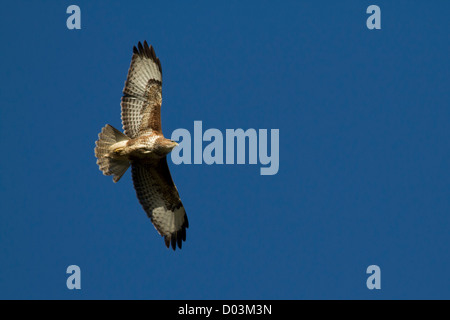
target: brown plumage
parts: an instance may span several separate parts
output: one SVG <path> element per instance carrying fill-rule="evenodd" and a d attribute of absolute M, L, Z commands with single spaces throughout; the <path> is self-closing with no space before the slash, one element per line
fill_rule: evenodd
<path fill-rule="evenodd" d="M 186 213 L 168 167 L 166 156 L 177 144 L 163 136 L 161 125 L 162 84 L 162 73 L 161 64 L 155 53 L 154 49 L 145 42 L 133 48 L 133 54 L 124 89 L 121 104 L 122 113 L 121 114 L 124 133 L 107 124 L 103 129 L 96 144 L 95 153 L 100 170 L 106 175 L 113 175 L 113 181 L 117 183 L 131 164 L 133 182 L 139 201 L 154 225 L 159 234 L 164 237 L 165 245 L 174 249 L 178 246 L 181 250 L 182 242 L 186 240 L 186 229 L 189 225 Z"/>

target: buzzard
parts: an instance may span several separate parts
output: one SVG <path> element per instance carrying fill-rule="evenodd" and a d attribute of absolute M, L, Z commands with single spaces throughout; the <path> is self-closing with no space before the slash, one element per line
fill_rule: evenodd
<path fill-rule="evenodd" d="M 162 73 L 160 60 L 156 56 L 154 49 L 145 42 L 133 48 L 133 54 L 121 101 L 121 115 L 124 132 L 123 133 L 108 124 L 103 128 L 96 143 L 95 154 L 100 169 L 104 175 L 113 175 L 113 182 L 118 182 L 131 164 L 133 183 L 140 203 L 160 235 L 164 237 L 165 245 L 174 249 L 178 246 L 181 250 L 182 242 L 186 240 L 186 228 L 188 228 L 188 219 L 176 187 L 172 179 L 168 166 L 166 156 L 178 143 L 164 137 L 161 129 Z"/>

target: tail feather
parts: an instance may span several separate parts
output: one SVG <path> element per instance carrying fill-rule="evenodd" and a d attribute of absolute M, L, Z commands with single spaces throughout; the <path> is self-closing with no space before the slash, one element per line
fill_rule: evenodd
<path fill-rule="evenodd" d="M 97 158 L 97 163 L 100 169 L 104 175 L 113 175 L 113 181 L 118 182 L 123 175 L 127 170 L 130 165 L 128 160 L 114 158 L 110 156 L 110 146 L 120 141 L 129 140 L 129 138 L 124 134 L 110 125 L 106 125 L 102 130 L 99 135 L 99 139 L 96 141 L 95 154 Z"/>

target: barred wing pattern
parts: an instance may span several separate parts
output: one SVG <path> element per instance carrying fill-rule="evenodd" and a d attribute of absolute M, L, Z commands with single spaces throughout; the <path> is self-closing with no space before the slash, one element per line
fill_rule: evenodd
<path fill-rule="evenodd" d="M 137 137 L 141 132 L 150 129 L 161 132 L 161 124 L 160 115 L 161 99 L 162 71 L 160 62 L 155 53 L 153 47 L 148 45 L 145 40 L 143 45 L 139 41 L 138 48 L 134 47 L 132 59 L 123 91 L 124 95 L 121 102 L 122 114 L 121 112 L 123 128 L 126 135 L 131 138 Z"/>
<path fill-rule="evenodd" d="M 159 234 L 164 237 L 165 243 L 168 248 L 171 246 L 175 250 L 177 245 L 181 250 L 182 242 L 186 240 L 186 229 L 189 225 L 186 213 L 170 174 L 166 157 L 164 157 L 158 162 L 151 165 L 145 163 L 133 161 L 132 166 L 132 173 L 133 181 L 139 201 L 154 225 Z"/>

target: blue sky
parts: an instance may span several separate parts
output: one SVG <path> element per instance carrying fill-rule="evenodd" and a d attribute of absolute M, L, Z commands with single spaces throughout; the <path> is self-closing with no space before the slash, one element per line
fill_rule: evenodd
<path fill-rule="evenodd" d="M 239 1 L 207 2 L 97 1 L 11 2 L 2 4 L 0 16 L 1 39 L 0 114 L 1 173 L 0 258 L 0 298 L 39 299 L 413 299 L 450 298 L 450 261 L 448 250 L 450 239 L 450 168 L 449 23 L 450 1 L 354 1 Z M 280 167 L 276 175 L 260 176 L 260 165 L 175 165 L 169 160 L 169 166 L 189 217 L 190 227 L 182 250 L 168 250 L 138 203 L 129 172 L 116 184 L 99 172 L 94 155 L 94 142 L 106 122 L 120 129 L 120 98 L 135 43 L 146 40 L 154 46 L 162 65 L 164 78 L 162 120 L 164 134 L 168 136 L 179 127 L 193 132 L 194 121 L 202 121 L 204 129 L 279 129 Z M 373 3 L 381 7 L 381 30 L 366 29 L 366 8 Z M 66 29 L 66 8 L 73 3 L 81 8 L 81 30 Z M 81 290 L 66 289 L 66 268 L 73 263 L 81 268 Z M 381 290 L 366 289 L 366 267 L 375 264 L 381 268 Z"/>

